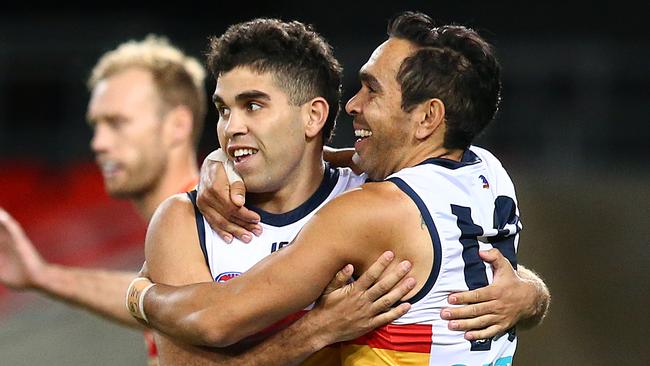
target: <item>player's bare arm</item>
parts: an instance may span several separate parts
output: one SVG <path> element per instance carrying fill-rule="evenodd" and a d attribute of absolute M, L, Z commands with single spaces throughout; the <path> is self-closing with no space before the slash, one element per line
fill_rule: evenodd
<path fill-rule="evenodd" d="M 243 353 L 229 353 L 223 364 L 243 366 L 264 365 L 295 365 L 307 358 L 311 354 L 330 344 L 356 338 L 375 328 L 388 324 L 405 314 L 410 308 L 410 304 L 404 303 L 394 307 L 391 306 L 410 291 L 417 284 L 412 277 L 402 281 L 409 271 L 410 263 L 405 262 L 389 271 L 386 270 L 394 258 L 392 252 L 385 252 L 355 283 L 349 283 L 353 270 L 353 265 L 348 265 L 342 269 L 330 283 L 314 308 L 292 325 Z"/>
<path fill-rule="evenodd" d="M 388 323 L 403 315 L 410 308 L 406 303 L 392 309 L 391 305 L 412 289 L 415 283 L 413 278 L 400 282 L 411 268 L 407 263 L 387 274 L 382 282 L 375 284 L 376 278 L 380 277 L 393 258 L 386 254 L 353 284 L 345 285 L 352 273 L 351 265 L 344 268 L 329 285 L 315 308 L 300 320 L 278 334 L 251 348 L 239 345 L 236 349 L 208 349 L 189 345 L 164 336 L 157 335 L 161 364 L 208 365 L 246 365 L 289 364 L 300 361 L 328 344 L 356 337 L 374 328 Z M 159 209 L 152 220 L 147 237 L 146 248 L 148 275 L 155 281 L 172 285 L 181 285 L 212 280 L 199 247 L 198 238 L 194 222 L 193 205 L 181 194 L 167 200 Z"/>
<path fill-rule="evenodd" d="M 144 305 L 150 324 L 155 328 L 194 344 L 226 346 L 256 332 L 291 313 L 303 308 L 315 300 L 338 270 L 348 263 L 353 264 L 359 273 L 364 272 L 375 259 L 397 242 L 412 242 L 411 237 L 405 234 L 419 229 L 418 211 L 414 204 L 400 191 L 390 183 L 374 183 L 344 194 L 321 209 L 303 229 L 292 245 L 267 257 L 242 276 L 231 280 L 224 284 L 200 284 L 177 288 L 166 286 L 155 286 L 147 294 Z M 422 254 L 422 248 L 418 248 L 411 253 L 421 253 L 414 260 L 415 279 L 423 278 L 430 268 L 432 258 Z M 405 258 L 404 253 L 411 254 L 403 245 L 395 245 L 396 265 Z M 417 292 L 419 284 L 411 293 Z"/>
<path fill-rule="evenodd" d="M 149 276 L 156 281 L 173 285 L 182 285 L 194 283 L 211 281 L 211 275 L 204 261 L 198 242 L 198 236 L 194 218 L 193 207 L 189 199 L 183 195 L 176 195 L 163 202 L 154 215 L 149 226 L 145 243 L 145 252 Z M 161 365 L 183 364 L 190 365 L 199 365 L 216 355 L 200 348 L 185 344 L 156 333 L 155 336 Z"/>
<path fill-rule="evenodd" d="M 529 311 L 523 315 L 517 325 L 522 327 L 522 329 L 529 329 L 541 324 L 543 320 L 547 315 L 551 300 L 551 295 L 548 288 L 539 275 L 522 265 L 518 265 L 517 274 L 527 285 L 529 289 L 527 299 L 533 299 L 533 306 L 528 306 Z"/>
<path fill-rule="evenodd" d="M 0 282 L 12 288 L 35 290 L 56 299 L 65 301 L 109 319 L 131 327 L 142 328 L 125 309 L 123 302 L 123 295 L 135 273 L 131 272 L 93 269 L 70 267 L 49 263 L 43 260 L 19 224 L 5 211 L 0 209 Z"/>
<path fill-rule="evenodd" d="M 156 212 L 150 224 L 145 245 L 147 276 L 157 282 L 180 286 L 195 283 L 212 281 L 211 275 L 200 250 L 195 222 L 193 205 L 185 195 L 177 195 L 165 201 Z M 156 333 L 156 341 L 159 352 L 159 361 L 161 365 L 186 365 L 190 366 L 209 365 L 222 365 L 259 364 L 256 358 L 273 363 L 291 360 L 289 353 L 285 350 L 269 346 L 264 349 L 261 354 L 250 353 L 245 346 L 215 349 L 194 346 L 161 334 Z M 305 357 L 312 353 L 305 351 Z"/>
<path fill-rule="evenodd" d="M 550 301 L 550 294 L 542 279 L 533 272 L 518 264 L 517 277 L 510 275 L 499 275 L 507 270 L 508 265 L 494 269 L 497 273 L 494 283 L 489 285 L 485 288 L 459 293 L 449 297 L 450 304 L 460 305 L 465 303 L 467 307 L 449 308 L 442 312 L 443 319 L 452 320 L 449 324 L 451 329 L 467 332 L 467 339 L 484 339 L 498 335 L 516 324 L 522 329 L 530 328 L 539 325 L 546 314 Z M 225 205 L 230 204 L 228 193 L 238 190 L 237 186 L 231 185 L 229 189 L 224 189 L 220 199 L 217 190 L 204 190 L 203 199 L 221 204 L 204 205 L 206 216 L 213 227 L 218 223 L 209 217 L 220 217 L 217 211 L 226 210 Z M 208 171 L 213 182 L 223 180 L 222 185 L 228 185 L 224 170 L 219 163 L 215 163 Z M 232 222 L 230 229 L 235 230 L 237 223 Z M 328 151 L 327 146 L 324 151 L 326 156 Z"/>

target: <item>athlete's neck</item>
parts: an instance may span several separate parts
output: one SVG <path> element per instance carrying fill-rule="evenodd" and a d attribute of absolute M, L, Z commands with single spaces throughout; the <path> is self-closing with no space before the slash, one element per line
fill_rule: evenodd
<path fill-rule="evenodd" d="M 446 159 L 461 162 L 464 150 L 462 149 L 454 149 L 445 147 L 444 145 L 446 129 L 442 128 L 437 130 L 425 139 L 419 140 L 416 144 L 409 148 L 410 152 L 402 154 L 406 157 L 408 157 L 408 162 L 405 167 L 409 167 L 414 166 L 428 159 L 435 158 Z"/>
<path fill-rule="evenodd" d="M 435 158 L 447 159 L 457 161 L 462 161 L 462 156 L 464 151 L 459 149 L 448 149 L 441 146 L 433 146 L 422 143 L 414 146 L 406 146 L 396 151 L 391 152 L 389 156 L 386 157 L 384 165 L 378 169 L 367 171 L 370 179 L 377 181 L 385 179 L 390 175 L 407 168 L 415 166 L 428 159 Z"/>
<path fill-rule="evenodd" d="M 165 172 L 156 185 L 140 196 L 132 199 L 133 202 L 140 216 L 148 222 L 159 205 L 167 198 L 191 187 L 192 183 L 198 182 L 198 166 L 195 151 L 190 151 L 170 158 Z"/>
<path fill-rule="evenodd" d="M 318 153 L 307 159 L 303 159 L 297 168 L 292 171 L 289 176 L 285 177 L 284 182 L 280 189 L 273 192 L 257 193 L 246 193 L 247 203 L 265 211 L 278 214 L 288 212 L 296 208 L 306 201 L 316 192 L 322 181 L 324 176 L 324 163 L 322 159 L 322 153 Z"/>
<path fill-rule="evenodd" d="M 427 158 L 422 160 L 423 161 L 430 158 L 436 158 L 452 160 L 460 162 L 463 156 L 464 150 L 460 149 L 448 149 L 441 147 L 434 150 Z"/>

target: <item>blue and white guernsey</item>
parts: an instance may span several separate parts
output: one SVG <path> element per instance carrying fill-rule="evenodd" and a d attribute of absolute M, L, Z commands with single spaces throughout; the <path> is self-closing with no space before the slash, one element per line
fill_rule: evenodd
<path fill-rule="evenodd" d="M 280 214 L 273 214 L 251 206 L 246 207 L 260 214 L 263 233 L 258 237 L 254 237 L 250 243 L 244 243 L 235 238 L 231 243 L 224 242 L 211 228 L 208 223 L 195 206 L 195 211 L 201 248 L 214 280 L 218 282 L 224 282 L 240 275 L 265 257 L 291 243 L 302 228 L 318 209 L 337 196 L 350 189 L 358 187 L 365 182 L 366 175 L 357 175 L 347 168 L 331 169 L 326 165 L 323 179 L 316 192 L 306 201 L 298 207 L 289 212 Z M 332 348 L 328 347 L 313 355 L 301 365 L 339 365 L 338 348 Z M 286 318 L 279 326 L 295 321 L 305 311 Z M 195 204 L 196 192 L 192 192 L 189 196 Z"/>
<path fill-rule="evenodd" d="M 464 332 L 448 330 L 448 321 L 440 319 L 440 310 L 449 306 L 447 298 L 450 293 L 474 289 L 488 285 L 492 280 L 492 269 L 480 259 L 479 251 L 497 247 L 516 268 L 516 253 L 519 233 L 521 227 L 513 183 L 499 161 L 489 152 L 476 146 L 464 152 L 461 162 L 437 158 L 429 159 L 416 166 L 404 169 L 388 177 L 387 181 L 394 183 L 415 202 L 427 226 L 432 242 L 434 257 L 431 273 L 423 288 L 410 300 L 412 308 L 405 316 L 354 341 L 346 343 L 341 349 L 343 365 L 440 365 L 451 366 L 474 365 L 506 366 L 511 365 L 516 346 L 514 329 L 499 338 L 471 342 L 464 339 Z"/>

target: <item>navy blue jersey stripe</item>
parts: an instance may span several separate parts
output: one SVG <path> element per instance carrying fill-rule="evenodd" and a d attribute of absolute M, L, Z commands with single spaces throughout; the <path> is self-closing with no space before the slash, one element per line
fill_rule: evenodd
<path fill-rule="evenodd" d="M 451 212 L 457 219 L 457 225 L 461 233 L 459 240 L 463 247 L 462 257 L 465 264 L 464 271 L 465 282 L 469 290 L 472 290 L 489 285 L 485 264 L 479 255 L 479 241 L 476 239 L 484 234 L 482 227 L 474 223 L 471 214 L 471 208 L 451 204 Z"/>
<path fill-rule="evenodd" d="M 331 169 L 327 163 L 324 170 L 324 176 L 320 185 L 313 195 L 298 207 L 286 213 L 276 214 L 268 212 L 253 206 L 246 205 L 247 208 L 258 213 L 261 218 L 261 222 L 273 226 L 279 227 L 289 225 L 298 221 L 306 216 L 321 205 L 325 201 L 337 184 L 339 177 L 339 171 L 336 169 Z"/>
<path fill-rule="evenodd" d="M 476 164 L 481 162 L 481 160 L 475 153 L 468 149 L 466 149 L 462 156 L 461 161 L 457 161 L 443 158 L 430 158 L 425 160 L 417 165 L 431 164 L 454 170 L 462 167 Z"/>
<path fill-rule="evenodd" d="M 432 268 L 425 284 L 421 290 L 406 302 L 413 304 L 422 299 L 426 294 L 430 292 L 438 277 L 440 271 L 442 255 L 441 242 L 435 225 L 428 209 L 423 201 L 415 191 L 405 182 L 401 178 L 393 177 L 386 180 L 393 183 L 413 200 L 420 212 L 428 229 L 432 242 L 434 255 Z"/>
<path fill-rule="evenodd" d="M 515 247 L 515 239 L 516 235 L 506 236 L 503 235 L 503 228 L 508 224 L 516 225 L 516 233 L 520 231 L 519 217 L 516 213 L 516 204 L 512 197 L 504 196 L 498 196 L 495 201 L 495 208 L 493 218 L 494 224 L 494 228 L 499 229 L 499 235 L 495 238 L 490 238 L 490 243 L 493 243 L 493 246 L 500 250 L 505 257 L 509 260 L 514 269 L 517 269 L 517 261 Z"/>
<path fill-rule="evenodd" d="M 197 203 L 196 205 L 197 191 L 195 190 L 186 193 L 191 200 L 194 207 L 195 216 L 195 220 L 197 228 L 201 250 L 208 268 L 210 268 L 207 251 L 206 242 L 206 237 L 205 228 L 203 220 L 203 216 L 198 208 Z"/>

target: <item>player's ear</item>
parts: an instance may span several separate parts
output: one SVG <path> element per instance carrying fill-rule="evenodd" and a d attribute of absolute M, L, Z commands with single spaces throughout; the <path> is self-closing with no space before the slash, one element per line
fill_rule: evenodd
<path fill-rule="evenodd" d="M 415 137 L 419 139 L 426 139 L 440 128 L 444 129 L 445 113 L 445 105 L 439 98 L 433 98 L 420 103 L 412 112 L 417 124 L 416 127 Z"/>
<path fill-rule="evenodd" d="M 318 135 L 321 131 L 326 121 L 329 114 L 329 105 L 323 97 L 316 97 L 305 103 L 302 108 L 304 121 L 305 121 L 305 134 L 307 138 L 312 138 Z"/>
<path fill-rule="evenodd" d="M 191 111 L 187 106 L 179 105 L 170 110 L 165 114 L 164 121 L 165 137 L 171 145 L 178 145 L 192 140 L 193 120 L 193 116 Z"/>

